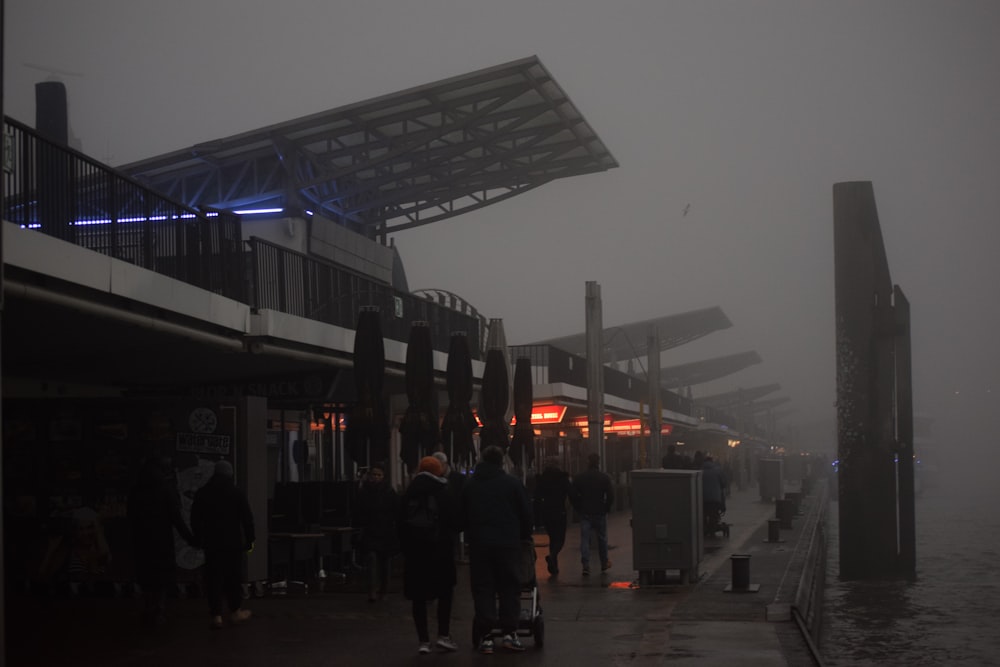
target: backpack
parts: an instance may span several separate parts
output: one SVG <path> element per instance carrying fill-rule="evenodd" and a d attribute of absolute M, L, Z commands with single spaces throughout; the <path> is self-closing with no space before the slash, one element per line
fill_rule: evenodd
<path fill-rule="evenodd" d="M 410 497 L 407 501 L 404 522 L 407 537 L 415 543 L 435 543 L 439 540 L 441 523 L 440 510 L 437 498 L 433 494 Z"/>

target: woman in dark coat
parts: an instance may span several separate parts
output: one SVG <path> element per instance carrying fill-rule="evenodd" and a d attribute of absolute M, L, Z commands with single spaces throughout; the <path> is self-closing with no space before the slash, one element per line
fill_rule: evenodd
<path fill-rule="evenodd" d="M 144 604 L 143 621 L 149 624 L 161 624 L 165 619 L 165 601 L 167 591 L 175 581 L 176 567 L 174 529 L 189 543 L 193 543 L 193 537 L 181 515 L 180 499 L 175 482 L 171 484 L 170 469 L 168 462 L 156 456 L 148 458 L 140 470 L 136 484 L 129 493 L 128 508 L 135 564 L 136 580 L 142 590 Z"/>
<path fill-rule="evenodd" d="M 369 470 L 365 480 L 358 493 L 356 519 L 357 525 L 361 530 L 361 550 L 365 555 L 369 576 L 369 601 L 374 602 L 386 595 L 392 555 L 398 552 L 398 541 L 396 523 L 399 501 L 399 496 L 386 480 L 384 464 L 373 464 Z"/>
<path fill-rule="evenodd" d="M 449 492 L 444 466 L 436 457 L 428 456 L 419 461 L 418 472 L 406 490 L 401 503 L 398 523 L 404 559 L 404 595 L 412 601 L 412 612 L 419 640 L 419 653 L 431 653 L 428 625 L 428 602 L 437 599 L 438 638 L 435 644 L 439 650 L 455 651 L 457 646 L 450 636 L 450 620 L 454 587 L 456 583 L 455 545 L 459 516 L 458 507 L 453 493 Z"/>

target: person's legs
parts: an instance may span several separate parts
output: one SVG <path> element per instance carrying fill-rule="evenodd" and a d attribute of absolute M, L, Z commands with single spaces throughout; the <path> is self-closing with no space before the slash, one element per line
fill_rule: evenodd
<path fill-rule="evenodd" d="M 581 514 L 580 519 L 580 548 L 581 562 L 586 573 L 589 569 L 591 521 L 590 516 Z"/>
<path fill-rule="evenodd" d="M 211 616 L 216 617 L 221 617 L 223 606 L 223 585 L 224 577 L 222 568 L 221 559 L 218 554 L 206 552 L 205 556 L 206 557 L 203 574 L 206 596 L 209 606 Z"/>
<path fill-rule="evenodd" d="M 388 581 L 390 573 L 391 563 L 391 558 L 389 553 L 385 552 L 378 552 L 378 568 L 379 572 L 378 583 L 378 593 L 379 597 L 384 597 L 388 589 Z"/>
<path fill-rule="evenodd" d="M 549 552 L 554 562 L 556 561 L 560 552 L 564 546 L 567 526 L 567 519 L 565 513 L 557 516 L 549 517 L 546 522 L 546 528 L 550 539 Z"/>
<path fill-rule="evenodd" d="M 598 551 L 602 566 L 602 569 L 606 569 L 610 563 L 608 555 L 608 544 L 607 517 L 606 513 L 593 517 L 594 526 L 597 534 L 598 547 Z"/>
<path fill-rule="evenodd" d="M 521 589 L 520 570 L 521 549 L 517 547 L 512 549 L 497 549 L 496 571 L 499 602 L 499 620 L 503 635 L 503 647 L 508 650 L 520 651 L 525 649 L 516 636 L 520 618 L 520 593 Z"/>
<path fill-rule="evenodd" d="M 450 636 L 450 620 L 453 602 L 453 595 L 454 589 L 450 586 L 439 592 L 437 606 L 438 637 L 446 637 Z"/>
<path fill-rule="evenodd" d="M 473 546 L 470 550 L 470 584 L 473 597 L 475 616 L 475 636 L 481 638 L 490 633 L 497 623 L 496 585 L 493 570 L 491 549 Z"/>
<path fill-rule="evenodd" d="M 238 551 L 234 551 L 226 556 L 226 561 L 224 567 L 223 591 L 231 611 L 235 613 L 241 609 L 243 600 L 242 595 L 242 552 Z"/>
<path fill-rule="evenodd" d="M 428 619 L 427 608 L 427 601 L 422 599 L 412 599 L 412 614 L 420 643 L 429 643 Z"/>
<path fill-rule="evenodd" d="M 379 561 L 378 554 L 372 550 L 366 553 L 366 564 L 368 572 L 368 598 L 371 603 L 377 600 L 378 583 L 380 578 L 379 567 Z"/>

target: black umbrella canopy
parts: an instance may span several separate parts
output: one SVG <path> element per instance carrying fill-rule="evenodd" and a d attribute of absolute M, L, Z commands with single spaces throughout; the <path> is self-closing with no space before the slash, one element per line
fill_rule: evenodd
<path fill-rule="evenodd" d="M 531 369 L 530 358 L 519 358 L 515 365 L 513 389 L 514 414 L 516 419 L 510 449 L 510 457 L 517 466 L 530 465 L 534 460 L 534 433 L 531 421 L 533 399 Z"/>
<path fill-rule="evenodd" d="M 456 463 L 468 463 L 472 453 L 474 431 L 480 426 L 470 406 L 473 393 L 473 376 L 470 351 L 466 332 L 453 332 L 450 339 L 446 374 L 447 390 L 449 402 L 442 424 L 442 442 L 451 459 Z"/>
<path fill-rule="evenodd" d="M 390 434 L 387 401 L 383 395 L 385 363 L 380 311 L 377 307 L 367 306 L 361 308 L 356 325 L 353 360 L 356 394 L 357 399 L 349 412 L 345 435 L 345 445 L 350 456 L 358 465 L 369 465 L 375 461 L 382 461 L 388 458 Z"/>
<path fill-rule="evenodd" d="M 509 428 L 505 420 L 505 415 L 508 407 L 509 384 L 505 358 L 502 349 L 492 347 L 487 353 L 483 375 L 480 406 L 483 422 L 483 426 L 480 433 L 481 447 L 497 445 L 507 452 Z"/>
<path fill-rule="evenodd" d="M 411 327 L 406 356 L 405 376 L 408 401 L 408 406 L 400 425 L 401 441 L 401 458 L 411 471 L 415 471 L 420 458 L 433 452 L 440 440 L 438 407 L 434 381 L 433 352 L 430 329 L 427 322 L 414 322 Z"/>

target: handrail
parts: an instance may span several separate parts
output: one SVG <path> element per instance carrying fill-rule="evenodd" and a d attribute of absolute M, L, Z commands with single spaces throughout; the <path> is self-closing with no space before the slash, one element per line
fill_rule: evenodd
<path fill-rule="evenodd" d="M 11 118 L 4 118 L 4 198 L 2 202 L 3 218 L 11 222 L 237 300 L 245 300 L 245 281 L 242 274 L 242 232 L 239 216 L 222 211 L 192 208 L 159 193 L 72 148 L 47 139 L 31 128 Z"/>

